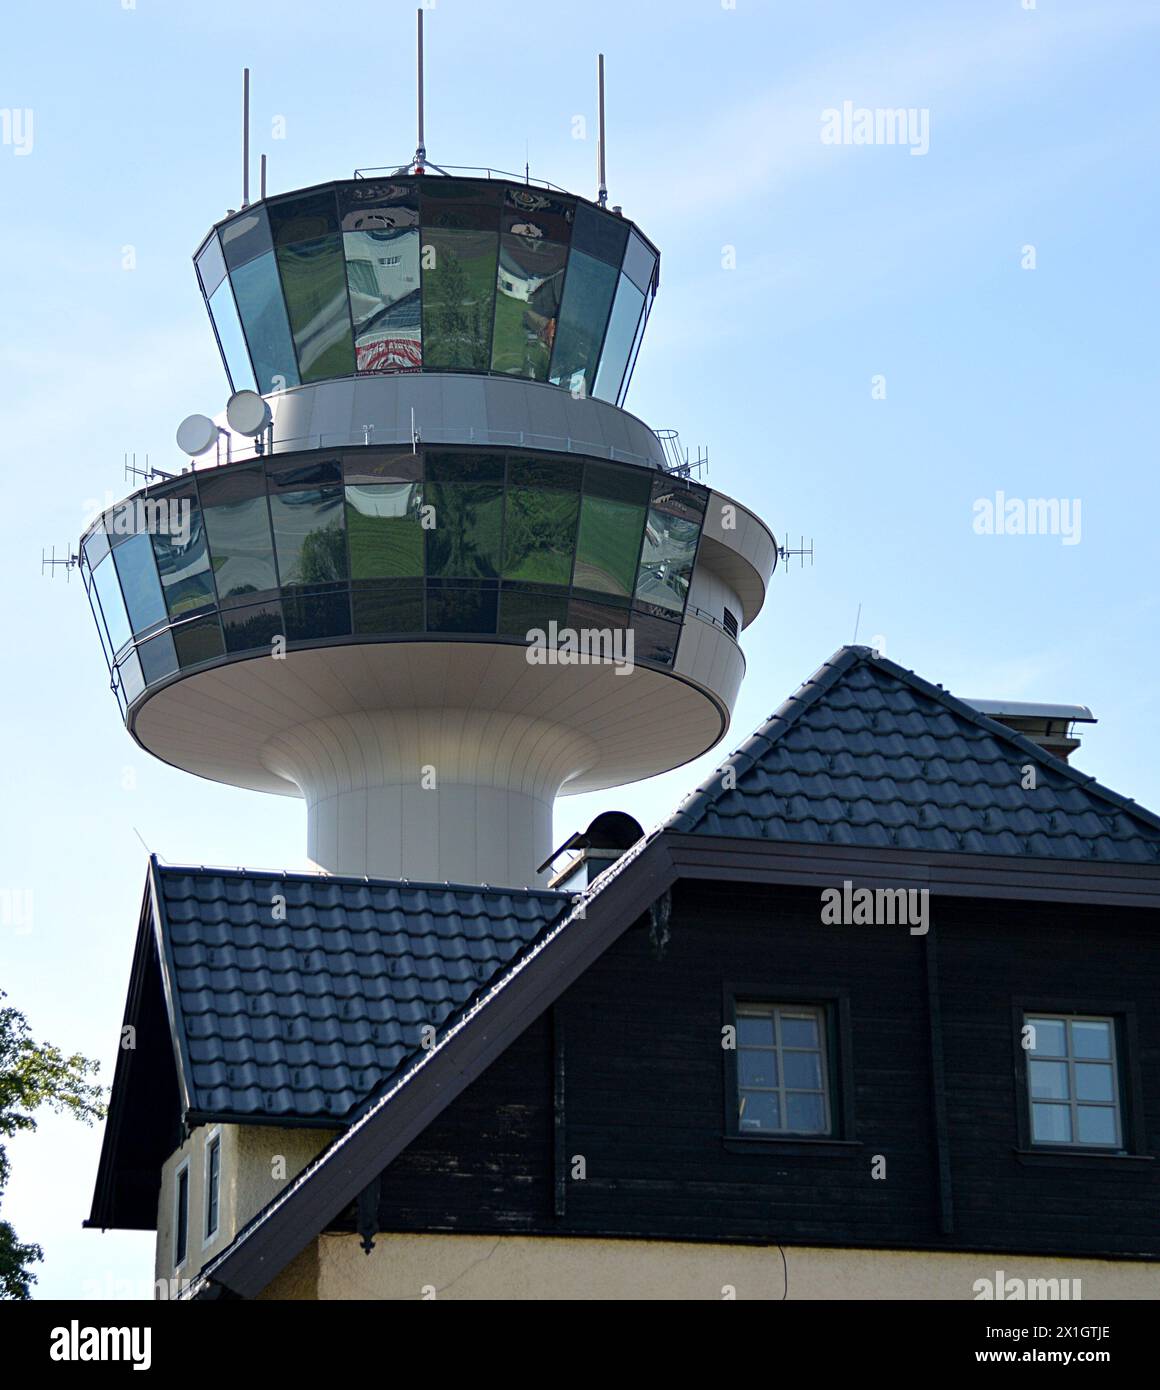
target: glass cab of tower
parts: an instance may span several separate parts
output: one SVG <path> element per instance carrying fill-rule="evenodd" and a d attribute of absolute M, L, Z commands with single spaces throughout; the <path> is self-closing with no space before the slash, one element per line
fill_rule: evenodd
<path fill-rule="evenodd" d="M 411 371 L 492 374 L 542 382 L 620 405 L 625 395 L 659 279 L 659 253 L 631 222 L 563 192 L 502 180 L 400 175 L 338 182 L 268 199 L 217 225 L 195 255 L 197 272 L 232 388 L 270 393 L 331 378 Z"/>
<path fill-rule="evenodd" d="M 289 454 L 201 469 L 138 494 L 105 513 L 81 539 L 81 570 L 123 714 L 148 689 L 195 668 L 269 651 L 276 637 L 291 647 L 375 641 L 470 640 L 528 643 L 534 631 L 632 629 L 637 663 L 672 667 L 701 536 L 709 489 L 652 468 L 577 456 L 432 447 L 418 452 L 368 448 Z"/>

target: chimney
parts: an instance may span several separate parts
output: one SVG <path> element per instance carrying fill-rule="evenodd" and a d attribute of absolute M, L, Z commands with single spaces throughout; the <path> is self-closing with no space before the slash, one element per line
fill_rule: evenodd
<path fill-rule="evenodd" d="M 616 810 L 599 814 L 584 832 L 576 832 L 566 840 L 540 868 L 540 873 L 569 850 L 576 853 L 562 868 L 554 871 L 548 887 L 575 892 L 581 891 L 601 872 L 620 857 L 640 839 L 644 833 L 639 823 L 630 815 Z"/>
<path fill-rule="evenodd" d="M 1016 732 L 1023 735 L 1066 763 L 1081 743 L 1073 731 L 1076 723 L 1097 723 L 1090 709 L 1086 706 L 998 700 L 967 699 L 965 703 Z"/>

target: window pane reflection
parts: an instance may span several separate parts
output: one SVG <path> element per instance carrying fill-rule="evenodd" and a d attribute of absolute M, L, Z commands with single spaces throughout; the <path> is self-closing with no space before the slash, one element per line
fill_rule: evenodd
<path fill-rule="evenodd" d="M 427 575 L 461 578 L 497 577 L 500 571 L 503 510 L 503 486 L 497 483 L 427 483 L 423 500 L 434 508 L 434 527 L 426 532 Z"/>
<path fill-rule="evenodd" d="M 172 618 L 213 603 L 215 595 L 201 510 L 197 500 L 190 492 L 168 494 L 171 518 L 174 506 L 179 509 L 178 515 L 185 524 L 166 533 L 156 532 L 152 538 L 153 550 L 168 611 Z"/>
<path fill-rule="evenodd" d="M 266 210 L 259 207 L 246 211 L 221 227 L 220 236 L 226 264 L 231 272 L 273 249 Z"/>
<path fill-rule="evenodd" d="M 117 574 L 111 556 L 107 556 L 93 571 L 93 579 L 111 650 L 115 653 L 129 640 L 131 633 Z"/>
<path fill-rule="evenodd" d="M 505 523 L 503 578 L 530 582 L 566 585 L 570 583 L 579 511 L 579 499 L 576 494 L 515 487 L 508 489 Z"/>
<path fill-rule="evenodd" d="M 604 262 L 573 249 L 570 256 L 559 319 L 559 324 L 549 380 L 585 396 L 593 394 L 598 357 L 617 280 L 616 270 Z"/>
<path fill-rule="evenodd" d="M 491 357 L 491 330 L 497 269 L 497 236 L 493 232 L 428 229 L 423 230 L 422 269 L 424 368 L 487 371 Z"/>
<path fill-rule="evenodd" d="M 567 250 L 564 246 L 527 237 L 505 234 L 501 239 L 491 369 L 495 371 L 542 381 L 546 380 L 555 336 Z"/>
<path fill-rule="evenodd" d="M 406 632 L 421 632 L 424 628 L 424 595 L 421 585 L 355 584 L 352 593 L 354 632 L 362 634 L 386 634 Z"/>
<path fill-rule="evenodd" d="M 151 685 L 171 674 L 179 668 L 172 635 L 169 631 L 164 631 L 138 646 L 138 654 L 145 683 Z"/>
<path fill-rule="evenodd" d="M 420 520 L 421 488 L 416 482 L 346 486 L 347 527 L 349 540 L 351 577 L 357 579 L 423 576 L 424 536 Z"/>
<path fill-rule="evenodd" d="M 656 256 L 635 232 L 630 231 L 623 267 L 624 272 L 642 293 L 650 290 L 656 263 Z"/>
<path fill-rule="evenodd" d="M 141 694 L 145 687 L 144 678 L 136 651 L 131 649 L 122 659 L 118 665 L 119 680 L 125 701 L 129 705 Z"/>
<path fill-rule="evenodd" d="M 224 654 L 224 645 L 219 622 L 216 615 L 183 623 L 172 629 L 175 650 L 180 667 L 184 669 L 216 658 Z"/>
<path fill-rule="evenodd" d="M 354 373 L 354 351 L 341 238 L 337 234 L 290 246 L 278 245 L 277 257 L 302 382 L 310 382 L 330 377 L 349 375 Z"/>
<path fill-rule="evenodd" d="M 225 610 L 221 615 L 226 648 L 230 652 L 261 648 L 270 649 L 272 640 L 277 635 L 286 635 L 281 605 L 277 600 Z"/>
<path fill-rule="evenodd" d="M 251 368 L 246 346 L 230 282 L 226 278 L 209 299 L 209 306 L 233 390 L 257 389 Z"/>
<path fill-rule="evenodd" d="M 644 305 L 644 295 L 627 276 L 621 275 L 607 334 L 605 339 L 593 394 L 602 400 L 615 401 L 618 397 Z"/>
<path fill-rule="evenodd" d="M 526 639 L 531 631 L 538 629 L 548 633 L 550 623 L 555 622 L 558 629 L 568 625 L 568 595 L 564 594 L 525 592 L 506 588 L 501 592 L 498 630 L 501 634 Z"/>
<path fill-rule="evenodd" d="M 299 384 L 298 376 L 282 292 L 273 252 L 269 252 L 233 271 L 231 276 L 238 308 L 260 392 L 265 394 Z"/>
<path fill-rule="evenodd" d="M 702 512 L 698 499 L 682 488 L 663 485 L 660 489 L 655 488 L 645 528 L 640 567 L 635 592 L 637 599 L 670 611 L 677 615 L 684 611 L 701 529 Z"/>
<path fill-rule="evenodd" d="M 115 549 L 113 554 L 131 626 L 134 632 L 139 632 L 165 620 L 167 613 L 153 555 L 150 535 L 138 534 L 130 537 Z"/>
<path fill-rule="evenodd" d="M 344 580 L 348 575 L 341 485 L 323 487 L 272 494 L 269 499 L 276 549 L 281 586 L 314 585 Z"/>
<path fill-rule="evenodd" d="M 420 240 L 418 228 L 407 228 L 346 232 L 343 239 L 351 310 L 355 336 L 356 367 L 359 372 L 417 369 L 422 366 L 421 338 L 419 250 Z"/>
<path fill-rule="evenodd" d="M 494 633 L 496 629 L 498 591 L 494 588 L 471 586 L 441 586 L 429 584 L 427 588 L 427 632 L 458 632 L 484 634 Z"/>
<path fill-rule="evenodd" d="M 339 589 L 315 593 L 296 593 L 282 597 L 286 628 L 286 635 L 289 640 L 309 640 L 350 635 L 351 629 L 350 592 L 345 586 Z"/>
<path fill-rule="evenodd" d="M 203 476 L 200 481 L 205 524 L 219 597 L 223 599 L 248 593 L 263 593 L 277 588 L 271 532 L 264 478 L 260 469 L 249 469 L 224 477 Z"/>
<path fill-rule="evenodd" d="M 218 237 L 214 234 L 208 241 L 196 260 L 196 268 L 203 291 L 207 298 L 212 296 L 225 277 L 226 268 Z"/>

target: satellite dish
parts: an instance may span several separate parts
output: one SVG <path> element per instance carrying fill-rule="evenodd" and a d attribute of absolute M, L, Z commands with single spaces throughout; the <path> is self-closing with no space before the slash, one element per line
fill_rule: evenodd
<path fill-rule="evenodd" d="M 262 433 L 271 420 L 271 414 L 267 403 L 256 391 L 242 390 L 233 394 L 227 403 L 226 412 L 227 421 L 232 431 L 245 435 L 255 437 Z"/>
<path fill-rule="evenodd" d="M 176 441 L 182 452 L 191 457 L 197 457 L 206 453 L 216 444 L 218 437 L 218 427 L 212 419 L 202 414 L 193 414 L 182 421 L 177 430 Z"/>

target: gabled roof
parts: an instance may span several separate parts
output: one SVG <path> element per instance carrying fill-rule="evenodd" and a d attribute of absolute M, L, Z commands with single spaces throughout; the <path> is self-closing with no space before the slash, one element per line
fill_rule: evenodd
<path fill-rule="evenodd" d="M 866 648 L 847 646 L 818 669 L 721 767 L 683 802 L 666 824 L 672 831 L 818 845 L 970 853 L 1153 865 L 1160 863 L 1160 818 L 1116 793 L 937 686 Z M 1028 764 L 1035 770 L 1035 790 L 1023 788 Z"/>
<path fill-rule="evenodd" d="M 156 1184 L 144 1178 L 155 1155 L 171 1153 L 182 1127 L 215 1120 L 338 1127 L 421 1045 L 423 1026 L 438 1030 L 571 903 L 570 895 L 555 892 L 337 878 L 323 875 L 162 866 L 152 859 L 124 1022 L 138 1031 L 138 1046 L 119 1056 L 90 1225 L 148 1228 L 155 1222 Z"/>

